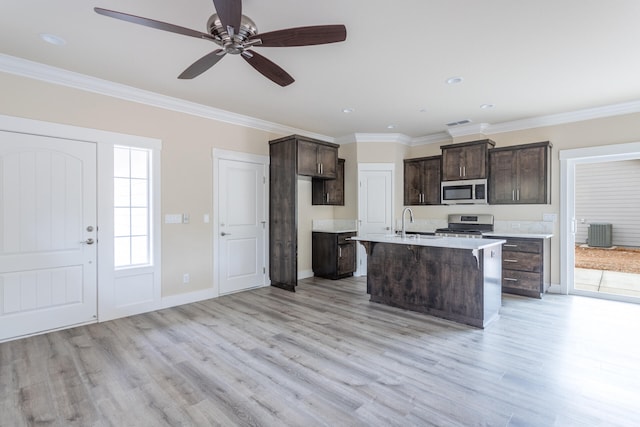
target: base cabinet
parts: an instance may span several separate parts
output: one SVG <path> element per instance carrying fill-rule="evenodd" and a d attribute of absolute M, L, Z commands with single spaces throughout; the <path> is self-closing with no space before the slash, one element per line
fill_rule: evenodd
<path fill-rule="evenodd" d="M 355 232 L 334 233 L 324 232 L 312 232 L 312 267 L 315 276 L 336 279 L 352 276 L 356 269 L 356 242 L 349 239 L 355 236 Z"/>
<path fill-rule="evenodd" d="M 492 236 L 492 238 L 504 239 L 507 241 L 503 246 L 502 271 L 502 292 L 538 298 L 547 290 L 550 284 L 550 239 L 526 238 L 516 238 Z"/>

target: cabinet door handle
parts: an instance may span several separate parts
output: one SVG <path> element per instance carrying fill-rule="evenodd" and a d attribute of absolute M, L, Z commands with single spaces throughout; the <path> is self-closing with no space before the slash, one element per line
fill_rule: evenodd
<path fill-rule="evenodd" d="M 324 164 L 320 163 L 320 173 L 323 174 L 323 165 Z"/>
<path fill-rule="evenodd" d="M 515 201 L 515 190 L 512 190 L 512 200 Z"/>
<path fill-rule="evenodd" d="M 337 248 L 339 249 L 338 253 L 338 257 L 341 258 L 342 258 L 342 247 L 340 246 Z"/>
<path fill-rule="evenodd" d="M 518 188 L 516 191 L 516 200 L 519 201 L 520 199 L 520 191 Z"/>
<path fill-rule="evenodd" d="M 466 177 L 466 166 L 463 166 L 462 170 L 463 172 L 463 177 Z"/>
<path fill-rule="evenodd" d="M 464 176 L 462 174 L 462 168 L 460 165 L 459 170 L 459 175 L 460 177 Z"/>
<path fill-rule="evenodd" d="M 329 203 L 329 193 L 326 193 L 326 203 Z"/>
<path fill-rule="evenodd" d="M 517 282 L 519 280 L 512 278 L 504 278 L 505 281 Z"/>
<path fill-rule="evenodd" d="M 515 263 L 519 262 L 517 261 L 519 260 L 508 259 L 504 259 L 504 262 Z"/>
<path fill-rule="evenodd" d="M 502 246 L 507 247 L 512 247 L 517 248 L 518 246 L 519 245 L 511 244 L 505 244 Z"/>

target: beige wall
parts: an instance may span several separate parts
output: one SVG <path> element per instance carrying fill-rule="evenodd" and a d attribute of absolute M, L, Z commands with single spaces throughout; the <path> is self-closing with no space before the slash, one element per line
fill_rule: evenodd
<path fill-rule="evenodd" d="M 192 222 L 187 225 L 163 225 L 163 296 L 210 288 L 212 278 L 212 227 L 215 217 L 207 225 L 202 220 L 204 213 L 212 213 L 213 184 L 211 150 L 219 148 L 268 156 L 268 140 L 285 136 L 157 108 L 7 74 L 0 73 L 0 114 L 162 139 L 162 213 L 191 213 Z M 524 220 L 541 221 L 543 213 L 559 213 L 559 150 L 640 141 L 640 113 L 515 132 L 465 137 L 451 142 L 491 138 L 499 147 L 548 140 L 553 143 L 552 184 L 552 205 L 503 206 L 414 207 L 416 218 L 443 219 L 451 212 L 488 212 L 494 214 L 496 220 Z M 311 219 L 357 219 L 357 163 L 394 163 L 396 168 L 395 187 L 395 205 L 398 218 L 403 205 L 403 159 L 440 154 L 440 143 L 413 147 L 391 142 L 360 142 L 340 146 L 340 157 L 345 158 L 345 207 L 312 206 L 310 180 L 301 178 L 299 182 L 299 271 L 311 271 Z M 559 284 L 559 230 L 556 224 L 552 247 L 553 258 L 552 281 Z M 185 270 L 191 273 L 191 284 L 182 284 L 182 274 Z"/>
<path fill-rule="evenodd" d="M 257 130 L 184 114 L 33 80 L 0 73 L 0 114 L 155 138 L 162 140 L 162 215 L 169 213 L 188 213 L 192 216 L 190 224 L 162 224 L 162 295 L 167 296 L 206 289 L 212 286 L 213 245 L 212 230 L 215 218 L 211 217 L 211 222 L 205 225 L 203 217 L 206 212 L 212 215 L 213 191 L 213 173 L 212 148 L 218 148 L 268 156 L 268 141 L 280 136 Z M 182 284 L 183 272 L 190 272 L 190 284 Z"/>

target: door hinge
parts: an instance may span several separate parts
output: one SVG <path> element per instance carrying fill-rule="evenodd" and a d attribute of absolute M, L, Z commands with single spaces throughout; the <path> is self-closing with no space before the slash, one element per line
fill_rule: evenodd
<path fill-rule="evenodd" d="M 266 267 L 263 267 L 263 274 L 266 274 Z"/>
<path fill-rule="evenodd" d="M 263 184 L 266 184 L 266 176 L 263 176 Z"/>

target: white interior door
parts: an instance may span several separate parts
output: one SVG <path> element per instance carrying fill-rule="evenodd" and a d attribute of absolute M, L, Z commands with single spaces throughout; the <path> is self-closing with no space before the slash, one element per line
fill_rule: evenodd
<path fill-rule="evenodd" d="M 240 159 L 218 158 L 218 187 L 217 231 L 219 294 L 227 294 L 266 285 L 266 177 L 267 163 L 243 158 L 240 154 Z"/>
<path fill-rule="evenodd" d="M 7 339 L 96 320 L 97 294 L 96 274 L 96 146 L 92 143 L 0 131 L 0 258 L 0 341 Z"/>
<path fill-rule="evenodd" d="M 394 164 L 358 164 L 359 180 L 358 201 L 358 216 L 359 224 L 358 231 L 359 235 L 385 235 L 393 232 L 393 186 Z M 366 275 L 367 268 L 366 261 L 366 253 L 363 246 L 358 244 L 358 258 L 356 275 Z"/>

